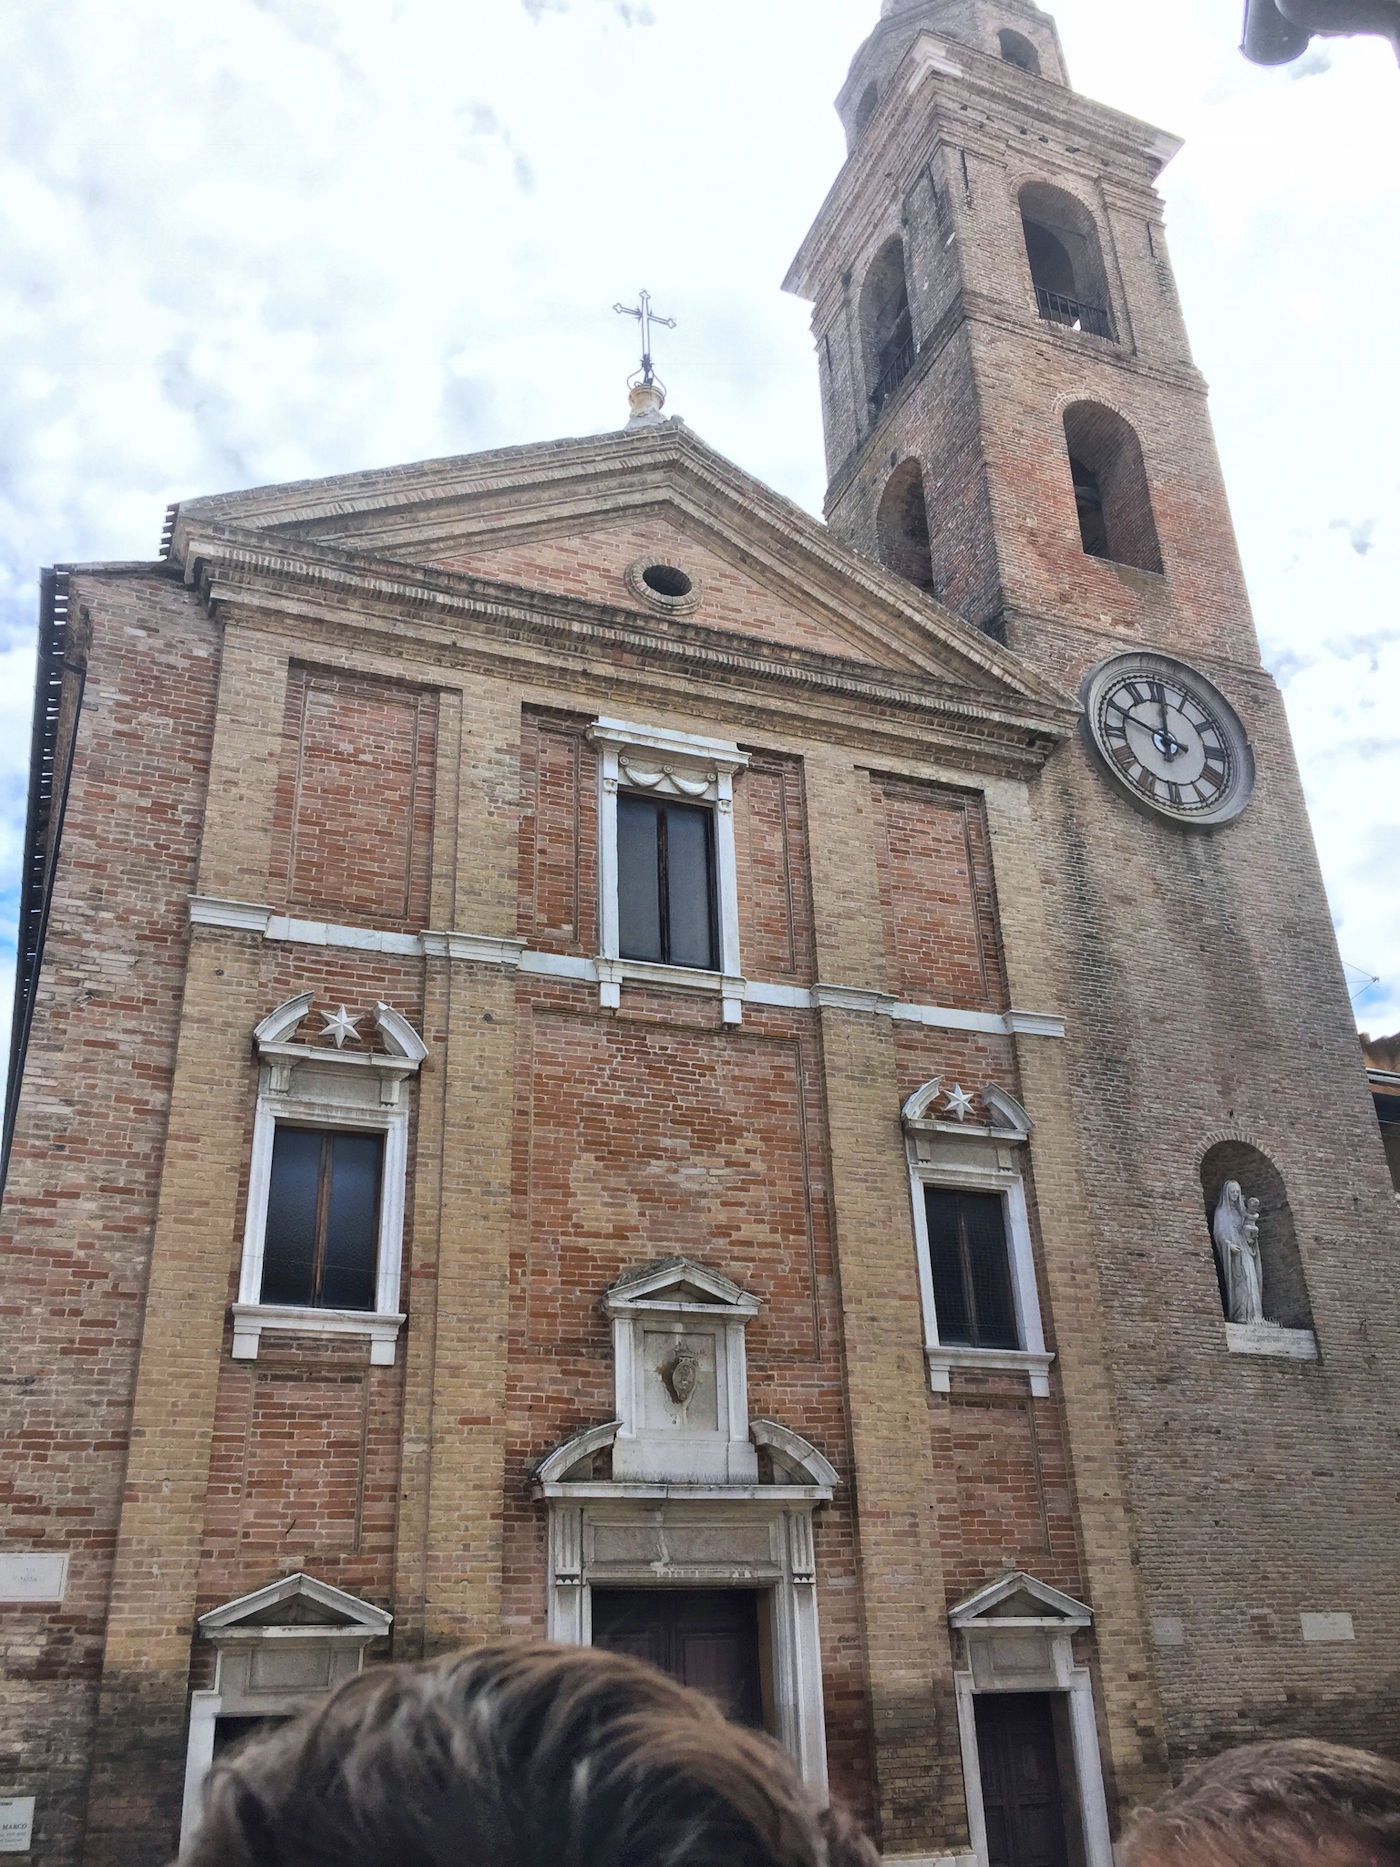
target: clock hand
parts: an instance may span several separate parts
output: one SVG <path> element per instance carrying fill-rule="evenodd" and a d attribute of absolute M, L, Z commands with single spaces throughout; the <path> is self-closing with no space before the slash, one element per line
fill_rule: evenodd
<path fill-rule="evenodd" d="M 1167 714 L 1167 705 L 1164 686 L 1161 691 L 1160 705 L 1162 720 L 1161 733 L 1157 740 L 1157 745 L 1163 756 L 1169 763 L 1174 761 L 1185 748 L 1176 741 L 1169 726 Z"/>

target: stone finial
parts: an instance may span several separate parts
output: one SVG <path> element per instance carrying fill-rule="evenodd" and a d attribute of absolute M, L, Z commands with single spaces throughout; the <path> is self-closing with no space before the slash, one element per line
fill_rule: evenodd
<path fill-rule="evenodd" d="M 627 428 L 634 428 L 658 425 L 665 419 L 663 413 L 666 397 L 665 389 L 658 381 L 652 380 L 635 383 L 629 390 L 630 413 Z"/>

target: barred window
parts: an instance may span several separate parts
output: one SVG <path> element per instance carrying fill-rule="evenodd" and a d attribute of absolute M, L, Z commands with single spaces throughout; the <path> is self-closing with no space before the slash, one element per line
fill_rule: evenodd
<path fill-rule="evenodd" d="M 937 1187 L 924 1188 L 939 1342 L 943 1344 L 1013 1350 L 1021 1347 L 1016 1318 L 1003 1199 L 994 1193 L 960 1193 Z"/>
<path fill-rule="evenodd" d="M 343 1133 L 278 1124 L 274 1137 L 260 1301 L 300 1307 L 371 1311 L 375 1309 L 384 1136 L 374 1133 Z"/>

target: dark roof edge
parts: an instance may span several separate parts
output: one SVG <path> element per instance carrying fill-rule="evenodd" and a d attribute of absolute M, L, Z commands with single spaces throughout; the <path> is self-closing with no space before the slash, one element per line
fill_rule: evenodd
<path fill-rule="evenodd" d="M 0 1195 L 6 1183 L 22 1077 L 32 1023 L 77 732 L 77 714 L 81 709 L 85 670 L 79 670 L 76 710 L 62 771 L 56 767 L 63 683 L 69 643 L 68 570 L 62 566 L 42 571 L 29 783 L 16 946 L 15 990 L 0 1157 Z"/>

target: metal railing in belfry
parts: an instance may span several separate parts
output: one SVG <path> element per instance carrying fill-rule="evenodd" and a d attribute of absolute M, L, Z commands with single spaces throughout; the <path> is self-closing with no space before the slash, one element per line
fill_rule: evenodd
<path fill-rule="evenodd" d="M 912 370 L 917 356 L 917 347 L 912 336 L 901 347 L 882 371 L 871 393 L 870 399 L 873 410 L 878 413 Z"/>
<path fill-rule="evenodd" d="M 1039 314 L 1042 319 L 1070 329 L 1114 341 L 1116 337 L 1110 312 L 1104 308 L 1083 303 L 1074 299 L 1038 287 L 1036 292 Z"/>

